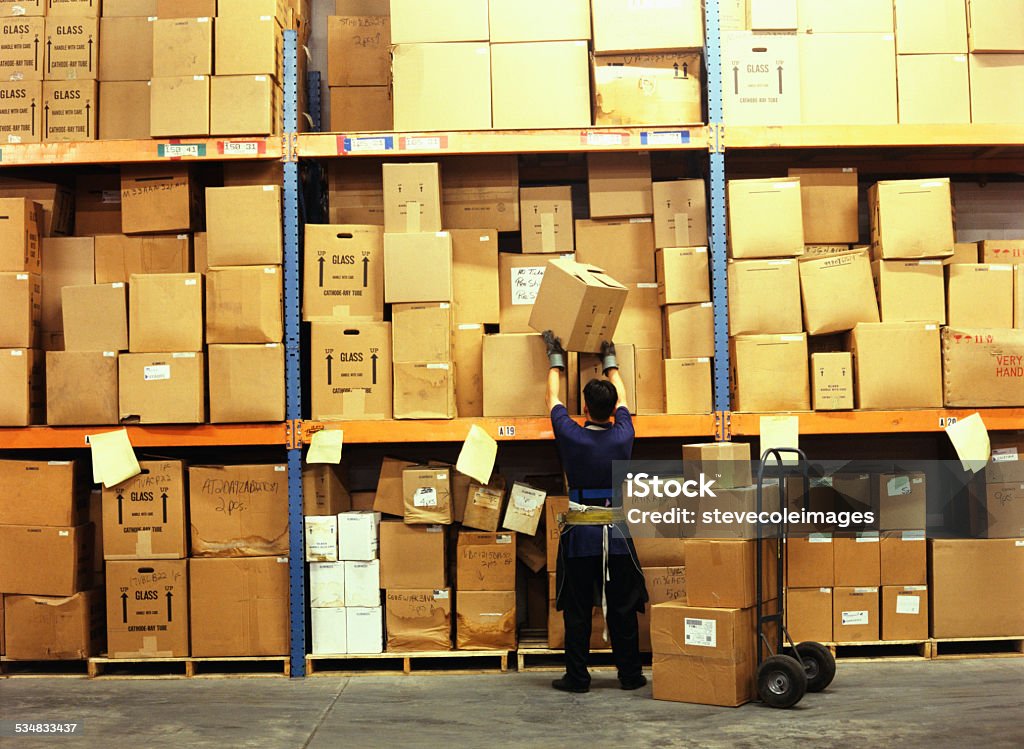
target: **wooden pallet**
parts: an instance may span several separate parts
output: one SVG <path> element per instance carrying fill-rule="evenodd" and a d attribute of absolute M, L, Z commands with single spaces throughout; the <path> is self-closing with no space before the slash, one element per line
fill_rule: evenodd
<path fill-rule="evenodd" d="M 928 640 L 902 640 L 894 641 L 840 642 L 823 643 L 830 651 L 837 661 L 850 662 L 873 662 L 923 660 L 930 660 L 933 656 L 932 642 Z"/>
<path fill-rule="evenodd" d="M 388 652 L 377 654 L 326 654 L 306 655 L 306 674 L 310 676 L 418 675 L 439 674 L 488 674 L 508 672 L 509 650 L 460 651 L 460 650 L 444 651 Z"/>
<path fill-rule="evenodd" d="M 946 660 L 1009 657 L 1024 657 L 1024 637 L 983 637 L 981 638 L 936 638 L 932 640 L 932 655 L 933 659 Z"/>
<path fill-rule="evenodd" d="M 86 659 L 70 660 L 18 660 L 3 656 L 0 659 L 0 678 L 76 678 L 80 679 L 89 677 L 89 664 Z"/>
<path fill-rule="evenodd" d="M 560 648 L 548 648 L 546 639 L 522 641 L 517 652 L 517 667 L 520 672 L 565 672 L 565 650 Z M 612 651 L 608 649 L 591 649 L 588 667 L 592 671 L 612 671 L 616 670 L 613 659 Z M 650 653 L 641 653 L 645 666 L 650 666 L 652 657 Z"/>
<path fill-rule="evenodd" d="M 290 659 L 286 656 L 256 656 L 252 657 L 211 657 L 141 658 L 127 659 L 100 657 L 89 659 L 89 678 L 124 678 L 147 679 L 196 678 L 273 678 L 288 677 L 290 673 Z"/>

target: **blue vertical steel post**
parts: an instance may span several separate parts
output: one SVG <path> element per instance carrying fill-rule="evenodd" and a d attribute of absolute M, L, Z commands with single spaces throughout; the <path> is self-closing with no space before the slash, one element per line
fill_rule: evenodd
<path fill-rule="evenodd" d="M 714 308 L 714 338 L 715 342 L 714 379 L 715 409 L 728 412 L 731 408 L 729 383 L 730 361 L 728 331 L 728 310 L 725 154 L 722 140 L 723 104 L 721 57 L 721 39 L 719 17 L 719 0 L 705 0 L 705 67 L 707 79 L 708 112 L 712 146 L 709 156 L 709 194 L 712 289 Z"/>
<path fill-rule="evenodd" d="M 302 417 L 300 342 L 300 306 L 299 241 L 300 235 L 298 162 L 292 158 L 290 146 L 284 166 L 283 205 L 284 255 L 284 305 L 286 362 L 286 404 L 287 418 L 294 426 Z M 305 676 L 306 632 L 306 599 L 304 549 L 303 502 L 301 474 L 302 462 L 301 441 L 288 451 L 290 582 L 290 638 L 291 676 L 298 677 Z M 297 31 L 284 31 L 284 111 L 283 132 L 287 134 L 298 132 L 298 54 Z"/>

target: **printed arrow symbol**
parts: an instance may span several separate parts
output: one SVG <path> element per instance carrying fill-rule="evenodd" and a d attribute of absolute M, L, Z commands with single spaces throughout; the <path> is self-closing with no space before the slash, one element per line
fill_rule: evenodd
<path fill-rule="evenodd" d="M 322 288 L 324 287 L 324 274 L 325 258 L 321 257 L 318 259 L 319 271 L 319 287 Z"/>
<path fill-rule="evenodd" d="M 363 259 L 363 289 L 367 288 L 368 284 L 368 274 L 369 260 L 366 256 Z"/>
<path fill-rule="evenodd" d="M 371 357 L 372 363 L 372 384 L 375 385 L 377 384 L 377 371 L 378 355 L 374 353 Z"/>
<path fill-rule="evenodd" d="M 167 506 L 168 496 L 166 493 L 162 493 L 161 497 L 162 501 L 162 506 L 163 514 L 162 521 L 165 525 L 168 521 L 167 512 Z"/>
<path fill-rule="evenodd" d="M 50 110 L 48 102 L 44 107 L 45 118 L 44 131 L 45 136 L 49 138 L 49 112 Z"/>
<path fill-rule="evenodd" d="M 88 69 L 91 73 L 93 66 L 93 40 L 91 35 L 88 40 Z"/>
<path fill-rule="evenodd" d="M 127 602 L 128 598 L 127 593 L 122 593 L 121 597 L 122 601 L 122 609 L 123 623 L 127 624 L 128 615 L 128 611 Z"/>
<path fill-rule="evenodd" d="M 779 94 L 783 94 L 783 67 L 779 65 L 778 70 L 778 77 L 779 81 L 778 88 Z"/>
<path fill-rule="evenodd" d="M 38 34 L 34 40 L 34 48 L 35 68 L 38 69 L 39 65 L 38 57 L 39 53 L 39 39 Z"/>
<path fill-rule="evenodd" d="M 33 100 L 30 106 L 31 110 L 31 133 L 34 137 L 35 131 L 35 115 L 37 107 L 35 100 Z"/>
<path fill-rule="evenodd" d="M 119 492 L 116 497 L 118 506 L 118 525 L 123 525 L 123 494 Z"/>
<path fill-rule="evenodd" d="M 52 72 L 52 42 L 48 39 L 46 44 L 47 48 L 47 72 Z"/>
<path fill-rule="evenodd" d="M 91 139 L 91 121 L 90 116 L 91 106 L 88 102 L 85 104 L 86 122 L 86 137 Z"/>
<path fill-rule="evenodd" d="M 167 622 L 173 622 L 172 609 L 172 603 L 173 595 L 169 590 L 166 594 L 167 602 Z"/>
<path fill-rule="evenodd" d="M 734 65 L 733 71 L 734 73 L 734 87 L 735 95 L 739 95 L 739 69 L 738 65 Z"/>
<path fill-rule="evenodd" d="M 332 385 L 332 365 L 333 357 L 329 353 L 326 357 L 327 367 L 327 383 L 329 386 Z"/>

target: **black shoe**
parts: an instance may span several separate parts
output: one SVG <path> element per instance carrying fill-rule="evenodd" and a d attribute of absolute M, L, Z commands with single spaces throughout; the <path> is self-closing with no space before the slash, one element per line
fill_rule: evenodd
<path fill-rule="evenodd" d="M 563 677 L 552 682 L 552 687 L 557 690 L 572 693 L 588 693 L 590 690 L 589 683 L 582 684 L 569 680 L 568 677 Z"/>
<path fill-rule="evenodd" d="M 647 685 L 648 681 L 645 676 L 641 675 L 625 680 L 620 679 L 620 687 L 622 690 L 631 691 L 639 689 Z"/>

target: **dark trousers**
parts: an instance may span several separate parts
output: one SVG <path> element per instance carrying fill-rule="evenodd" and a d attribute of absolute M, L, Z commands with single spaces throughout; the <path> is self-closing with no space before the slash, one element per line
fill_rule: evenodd
<path fill-rule="evenodd" d="M 589 685 L 590 677 L 587 666 L 592 630 L 593 605 L 600 606 L 600 598 L 595 598 L 593 591 L 600 583 L 603 572 L 601 557 L 564 558 L 564 591 L 561 597 L 565 630 L 566 671 L 570 681 Z M 637 576 L 632 557 L 624 555 L 609 556 L 610 579 L 606 584 L 607 606 L 607 624 L 616 667 L 620 680 L 632 680 L 642 675 L 642 664 L 639 649 L 639 632 L 637 614 L 638 595 L 636 590 Z"/>

